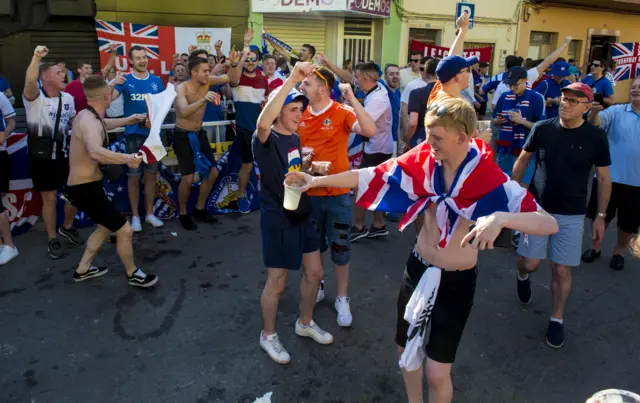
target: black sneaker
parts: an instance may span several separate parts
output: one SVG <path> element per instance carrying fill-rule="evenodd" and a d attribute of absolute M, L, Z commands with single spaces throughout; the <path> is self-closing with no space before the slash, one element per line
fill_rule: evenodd
<path fill-rule="evenodd" d="M 76 246 L 80 246 L 84 244 L 84 242 L 80 236 L 76 228 L 67 229 L 62 226 L 58 229 L 58 233 L 67 239 L 72 245 Z"/>
<path fill-rule="evenodd" d="M 203 209 L 202 210 L 198 209 L 194 209 L 192 215 L 195 218 L 205 223 L 214 223 L 218 222 L 218 220 L 214 215 L 210 214 L 207 210 Z"/>
<path fill-rule="evenodd" d="M 64 256 L 64 252 L 60 243 L 58 239 L 54 237 L 54 239 L 49 240 L 48 247 L 48 252 L 51 258 L 56 259 L 62 258 Z"/>
<path fill-rule="evenodd" d="M 156 284 L 158 280 L 157 276 L 149 274 L 145 274 L 142 270 L 138 268 L 133 274 L 132 276 L 127 276 L 129 285 L 137 287 L 146 288 L 150 287 Z"/>
<path fill-rule="evenodd" d="M 388 231 L 384 225 L 382 227 L 378 228 L 372 225 L 369 229 L 368 231 L 367 238 L 376 238 L 385 237 L 389 235 Z"/>
<path fill-rule="evenodd" d="M 591 263 L 600 258 L 601 256 L 601 251 L 596 251 L 593 249 L 589 249 L 583 253 L 581 257 L 581 260 L 586 263 Z"/>
<path fill-rule="evenodd" d="M 548 327 L 546 341 L 549 346 L 553 348 L 559 348 L 563 346 L 564 342 L 564 327 L 561 323 L 554 321 L 550 321 Z"/>
<path fill-rule="evenodd" d="M 187 230 L 192 231 L 197 229 L 197 226 L 190 215 L 180 215 L 179 217 L 179 221 L 182 227 Z"/>
<path fill-rule="evenodd" d="M 108 268 L 104 267 L 91 267 L 88 271 L 82 274 L 78 273 L 77 271 L 73 273 L 73 278 L 75 282 L 80 282 L 89 279 L 102 276 L 108 272 Z"/>
<path fill-rule="evenodd" d="M 614 254 L 610 262 L 610 268 L 617 271 L 624 269 L 624 258 L 623 256 L 618 254 Z"/>
<path fill-rule="evenodd" d="M 358 229 L 357 227 L 353 226 L 351 228 L 351 236 L 350 241 L 354 242 L 360 239 L 367 237 L 369 231 L 367 227 L 363 227 L 362 229 Z"/>
<path fill-rule="evenodd" d="M 517 293 L 521 303 L 526 304 L 530 304 L 532 297 L 530 281 L 530 276 L 525 280 L 517 279 Z"/>

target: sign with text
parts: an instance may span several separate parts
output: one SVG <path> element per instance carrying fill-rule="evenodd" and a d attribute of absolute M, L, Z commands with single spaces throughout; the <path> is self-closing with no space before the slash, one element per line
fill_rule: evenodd
<path fill-rule="evenodd" d="M 640 76 L 640 42 L 630 42 L 628 43 L 616 43 L 611 46 L 612 61 L 616 63 L 616 69 L 614 75 L 615 81 L 632 80 Z"/>
<path fill-rule="evenodd" d="M 469 15 L 469 29 L 472 29 L 474 25 L 475 11 L 475 4 L 471 3 L 467 3 L 460 2 L 456 3 L 456 20 L 466 11 Z"/>
<path fill-rule="evenodd" d="M 391 8 L 391 0 L 349 0 L 349 10 L 360 13 L 367 14 L 372 16 L 385 17 L 389 17 Z"/>
<path fill-rule="evenodd" d="M 450 48 L 443 47 L 429 44 L 414 40 L 411 40 L 411 50 L 423 52 L 423 55 L 438 58 L 443 58 L 449 55 Z M 464 57 L 468 57 L 477 56 L 481 62 L 486 62 L 491 63 L 493 47 L 483 47 L 485 48 L 468 49 L 464 49 L 463 52 Z"/>
<path fill-rule="evenodd" d="M 344 11 L 347 7 L 347 0 L 252 0 L 252 12 L 267 13 L 309 12 L 314 11 Z M 373 0 L 377 2 L 381 0 Z"/>

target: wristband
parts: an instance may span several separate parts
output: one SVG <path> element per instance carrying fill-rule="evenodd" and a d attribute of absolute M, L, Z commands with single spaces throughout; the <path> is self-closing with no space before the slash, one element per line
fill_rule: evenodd
<path fill-rule="evenodd" d="M 238 66 L 238 63 L 233 64 L 232 62 L 231 67 L 234 68 Z"/>

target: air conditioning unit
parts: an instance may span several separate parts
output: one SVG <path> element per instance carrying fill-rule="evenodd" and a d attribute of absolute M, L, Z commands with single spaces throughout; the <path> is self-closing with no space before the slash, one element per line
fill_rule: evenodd
<path fill-rule="evenodd" d="M 5 16 L 14 16 L 16 11 L 16 1 L 18 0 L 0 0 L 0 15 Z"/>
<path fill-rule="evenodd" d="M 46 0 L 47 9 L 49 16 L 66 16 L 89 17 L 95 17 L 95 0 Z"/>

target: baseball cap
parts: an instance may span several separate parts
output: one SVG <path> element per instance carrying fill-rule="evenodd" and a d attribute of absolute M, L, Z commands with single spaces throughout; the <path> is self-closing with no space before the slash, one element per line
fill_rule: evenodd
<path fill-rule="evenodd" d="M 524 67 L 518 66 L 514 66 L 516 67 L 512 67 L 508 70 L 506 79 L 504 81 L 507 86 L 516 85 L 518 81 L 524 78 L 526 79 L 528 76 L 527 71 Z"/>
<path fill-rule="evenodd" d="M 589 102 L 593 102 L 594 96 L 592 88 L 588 85 L 581 82 L 575 82 L 566 87 L 562 88 L 560 92 L 570 91 L 581 97 L 586 97 Z"/>
<path fill-rule="evenodd" d="M 548 73 L 551 76 L 566 77 L 571 75 L 570 68 L 571 66 L 566 62 L 556 62 L 550 66 L 550 69 Z"/>
<path fill-rule="evenodd" d="M 436 75 L 438 79 L 441 83 L 445 83 L 449 81 L 459 74 L 461 70 L 472 66 L 478 62 L 478 58 L 476 56 L 465 58 L 456 55 L 452 55 L 444 58 L 439 62 L 436 71 Z"/>
<path fill-rule="evenodd" d="M 294 89 L 290 91 L 285 100 L 283 104 L 283 106 L 287 105 L 295 100 L 301 99 L 303 103 L 303 109 L 306 109 L 309 103 L 309 101 L 307 97 L 302 93 Z M 273 90 L 269 96 L 269 100 L 270 102 L 273 98 L 279 91 L 282 87 L 280 87 L 274 91 Z"/>

